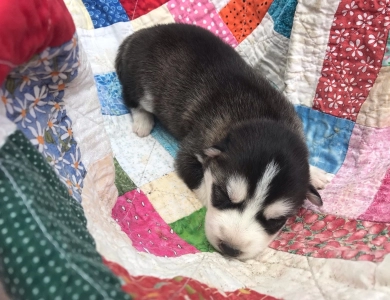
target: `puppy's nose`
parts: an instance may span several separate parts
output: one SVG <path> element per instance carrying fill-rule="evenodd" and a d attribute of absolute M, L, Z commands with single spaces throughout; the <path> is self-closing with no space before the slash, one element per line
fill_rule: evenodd
<path fill-rule="evenodd" d="M 221 243 L 220 241 L 219 247 L 221 251 L 222 252 L 227 255 L 232 257 L 236 257 L 240 255 L 241 253 L 241 251 L 236 249 L 232 247 L 228 244 L 222 241 Z"/>

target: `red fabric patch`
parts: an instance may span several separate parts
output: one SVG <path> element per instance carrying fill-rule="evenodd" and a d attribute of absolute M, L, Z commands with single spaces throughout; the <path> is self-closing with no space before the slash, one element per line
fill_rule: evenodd
<path fill-rule="evenodd" d="M 62 0 L 30 0 L 28 1 L 16 0 L 10 1 L 0 1 L 0 11 L 1 15 L 0 22 L 0 42 L 1 46 L 0 57 L 0 85 L 11 69 L 28 61 L 33 55 L 41 52 L 48 47 L 56 47 L 68 41 L 72 38 L 75 31 L 75 27 L 71 16 Z"/>
<path fill-rule="evenodd" d="M 369 93 L 376 79 L 382 63 L 382 59 L 385 52 L 389 26 L 390 5 L 389 1 L 360 1 L 342 0 L 334 17 L 320 79 L 317 88 L 313 108 L 335 116 L 355 121 L 362 105 Z"/>
<path fill-rule="evenodd" d="M 358 217 L 360 219 L 375 221 L 379 221 L 380 217 L 385 215 L 390 216 L 390 168 L 386 174 L 378 191 L 372 203 L 365 213 Z"/>
<path fill-rule="evenodd" d="M 273 0 L 264 0 L 260 1 L 248 0 L 231 0 L 219 13 L 222 19 L 230 30 L 236 39 L 239 43 L 245 39 L 260 23 L 267 12 Z"/>
<path fill-rule="evenodd" d="M 320 258 L 339 258 L 351 260 L 361 260 L 378 262 L 383 260 L 384 255 L 390 253 L 390 223 L 379 223 L 341 218 L 333 215 L 324 215 L 302 208 L 297 216 L 289 219 L 279 235 L 270 245 L 271 248 L 295 254 Z"/>
<path fill-rule="evenodd" d="M 277 298 L 261 294 L 249 289 L 240 289 L 233 292 L 228 292 L 220 293 L 217 289 L 212 288 L 193 279 L 180 276 L 170 279 L 162 279 L 149 276 L 131 276 L 121 265 L 108 261 L 103 258 L 104 264 L 118 277 L 124 282 L 122 289 L 129 294 L 135 299 L 152 299 L 156 300 L 175 299 L 216 299 L 214 300 L 223 299 L 273 300 L 277 300 Z"/>
<path fill-rule="evenodd" d="M 167 0 L 120 0 L 120 2 L 124 8 L 130 20 L 133 20 L 141 16 L 146 14 L 155 9 L 169 1 Z"/>

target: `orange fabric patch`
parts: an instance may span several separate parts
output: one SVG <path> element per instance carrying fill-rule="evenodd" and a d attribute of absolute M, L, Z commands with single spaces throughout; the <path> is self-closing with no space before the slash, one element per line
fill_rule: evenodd
<path fill-rule="evenodd" d="M 260 23 L 264 16 L 268 10 L 273 0 L 231 0 L 219 13 L 222 19 L 235 37 L 239 43 L 245 39 Z"/>

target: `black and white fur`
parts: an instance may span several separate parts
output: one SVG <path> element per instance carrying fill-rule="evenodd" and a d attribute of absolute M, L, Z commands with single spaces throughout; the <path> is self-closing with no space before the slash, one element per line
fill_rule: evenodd
<path fill-rule="evenodd" d="M 168 24 L 141 30 L 128 37 L 121 45 L 116 60 L 116 70 L 123 89 L 124 102 L 131 108 L 133 119 L 133 131 L 140 137 L 147 136 L 153 128 L 155 115 L 166 128 L 181 144 L 176 160 L 176 168 L 179 176 L 207 207 L 206 222 L 206 235 L 211 244 L 222 253 L 243 260 L 256 257 L 269 243 L 284 224 L 287 218 L 295 214 L 306 198 L 317 205 L 322 205 L 322 200 L 316 189 L 310 182 L 308 152 L 301 124 L 292 104 L 265 79 L 254 71 L 232 48 L 210 32 L 199 27 L 181 24 Z"/>

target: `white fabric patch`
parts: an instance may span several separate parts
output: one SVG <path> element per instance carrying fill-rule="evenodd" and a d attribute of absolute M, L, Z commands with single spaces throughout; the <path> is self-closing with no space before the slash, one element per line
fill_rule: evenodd
<path fill-rule="evenodd" d="M 72 128 L 74 137 L 80 148 L 82 161 L 87 170 L 89 165 L 102 158 L 111 152 L 109 140 L 104 130 L 100 103 L 98 97 L 94 79 L 91 68 L 82 46 L 79 42 L 79 59 L 80 65 L 78 69 L 78 74 L 74 80 L 70 82 L 65 91 L 64 97 L 65 107 L 68 115 L 72 122 Z"/>
<path fill-rule="evenodd" d="M 285 80 L 286 84 L 285 95 L 295 104 L 299 104 L 312 107 L 318 80 L 320 77 L 324 59 L 334 15 L 341 0 L 330 0 L 328 1 L 305 1 L 305 4 L 299 3 L 296 9 L 287 58 L 286 73 Z"/>
<path fill-rule="evenodd" d="M 15 132 L 17 128 L 16 125 L 5 116 L 5 109 L 4 104 L 1 100 L 0 103 L 0 148 L 5 144 L 8 137 L 10 135 Z"/>
<path fill-rule="evenodd" d="M 217 12 L 219 13 L 229 2 L 229 0 L 210 0 L 210 2 L 214 4 L 215 7 Z"/>
<path fill-rule="evenodd" d="M 235 48 L 238 52 L 246 61 L 248 63 L 265 76 L 282 91 L 285 89 L 284 76 L 286 65 L 286 59 L 289 46 L 289 39 L 278 33 L 274 29 L 274 23 L 271 16 L 267 13 L 260 24 L 249 36 Z"/>
<path fill-rule="evenodd" d="M 123 169 L 137 186 L 140 186 L 155 180 L 170 172 L 174 171 L 174 158 L 150 135 L 143 138 L 138 137 L 132 130 L 132 119 L 130 114 L 126 114 L 119 116 L 103 116 L 105 128 L 110 139 L 112 149 L 115 157 Z"/>
<path fill-rule="evenodd" d="M 106 73 L 115 71 L 115 59 L 119 45 L 121 44 L 123 40 L 133 32 L 132 27 L 130 22 L 120 22 L 109 26 L 92 30 L 86 30 L 81 28 L 77 28 L 77 32 L 80 40 L 84 47 L 91 64 L 92 70 L 94 75 Z"/>

